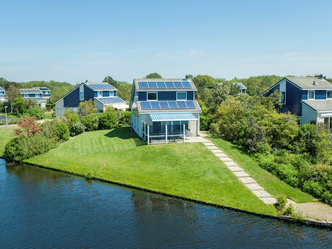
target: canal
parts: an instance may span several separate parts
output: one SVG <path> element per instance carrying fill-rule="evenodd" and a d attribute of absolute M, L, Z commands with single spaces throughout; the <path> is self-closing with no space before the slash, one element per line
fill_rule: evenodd
<path fill-rule="evenodd" d="M 164 196 L 83 179 L 66 174 L 25 165 L 6 166 L 5 161 L 0 158 L 0 248 L 180 248 L 314 248 L 331 248 L 332 242 L 332 232 L 325 229 L 304 226 L 277 221 L 232 211 L 211 207 Z"/>

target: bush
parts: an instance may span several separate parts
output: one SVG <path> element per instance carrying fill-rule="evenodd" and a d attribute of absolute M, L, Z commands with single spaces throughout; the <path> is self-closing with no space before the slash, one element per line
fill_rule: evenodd
<path fill-rule="evenodd" d="M 107 112 L 105 112 L 99 115 L 99 128 L 102 129 L 112 129 L 117 127 L 118 125 L 118 117 L 116 113 L 109 111 Z"/>
<path fill-rule="evenodd" d="M 38 134 L 13 139 L 8 142 L 5 147 L 5 158 L 10 161 L 21 161 L 28 158 L 45 153 L 51 149 L 51 144 L 50 140 L 45 137 L 42 133 L 38 133 Z"/>
<path fill-rule="evenodd" d="M 82 123 L 88 131 L 98 130 L 99 124 L 99 118 L 97 114 L 90 114 L 82 118 L 81 121 Z"/>
<path fill-rule="evenodd" d="M 124 112 L 120 112 L 118 113 L 119 121 L 119 127 L 130 126 L 131 122 L 131 112 L 127 111 L 122 111 Z"/>
<path fill-rule="evenodd" d="M 36 117 L 36 119 L 43 119 L 45 115 L 44 111 L 41 109 L 39 105 L 35 105 L 37 106 L 30 108 L 26 110 L 25 114 L 31 117 Z"/>
<path fill-rule="evenodd" d="M 85 130 L 85 126 L 80 122 L 76 122 L 78 123 L 75 123 L 71 126 L 70 133 L 71 136 L 75 136 L 80 134 L 84 132 Z"/>
<path fill-rule="evenodd" d="M 65 110 L 64 113 L 64 120 L 68 127 L 70 129 L 74 123 L 80 122 L 80 119 L 77 113 L 71 110 Z"/>
<path fill-rule="evenodd" d="M 59 137 L 60 141 L 62 140 L 65 141 L 69 140 L 70 133 L 68 127 L 65 123 L 61 122 L 58 122 L 56 129 L 56 132 L 55 132 L 58 137 Z"/>
<path fill-rule="evenodd" d="M 205 131 L 209 130 L 210 126 L 212 122 L 212 120 L 211 115 L 206 115 L 208 116 L 201 115 L 200 118 L 200 129 Z"/>
<path fill-rule="evenodd" d="M 210 129 L 211 133 L 215 134 L 219 134 L 219 125 L 215 123 L 213 123 L 210 125 Z"/>

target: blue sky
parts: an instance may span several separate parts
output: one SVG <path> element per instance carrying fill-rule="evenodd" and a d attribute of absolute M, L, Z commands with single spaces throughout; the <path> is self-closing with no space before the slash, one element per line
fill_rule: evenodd
<path fill-rule="evenodd" d="M 1 16 L 0 29 L 0 76 L 13 81 L 47 80 L 66 81 L 74 84 L 85 80 L 98 81 L 109 75 L 118 80 L 132 82 L 132 78 L 140 78 L 152 72 L 157 72 L 166 78 L 203 74 L 229 79 L 268 74 L 305 76 L 310 74 L 321 73 L 332 79 L 332 23 L 330 15 L 332 1 L 310 1 L 304 0 L 282 1 L 208 1 L 156 1 L 131 1 L 127 0 L 117 1 L 61 1 L 12 1 L 0 1 Z"/>

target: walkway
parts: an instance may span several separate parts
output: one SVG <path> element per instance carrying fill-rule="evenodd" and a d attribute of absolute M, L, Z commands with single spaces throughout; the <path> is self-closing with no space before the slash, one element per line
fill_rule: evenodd
<path fill-rule="evenodd" d="M 228 169 L 230 169 L 247 188 L 251 190 L 254 194 L 266 204 L 269 205 L 275 204 L 278 201 L 273 197 L 258 184 L 253 178 L 238 165 L 221 150 L 217 147 L 210 141 L 204 138 L 204 134 L 201 134 L 201 137 L 193 137 L 188 140 L 185 141 L 188 142 L 201 142 L 225 164 Z"/>

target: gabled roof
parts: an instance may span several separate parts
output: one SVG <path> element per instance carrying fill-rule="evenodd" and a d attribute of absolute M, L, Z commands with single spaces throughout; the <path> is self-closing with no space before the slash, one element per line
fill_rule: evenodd
<path fill-rule="evenodd" d="M 85 84 L 94 90 L 107 91 L 105 90 L 117 91 L 117 89 L 113 86 L 108 83 L 102 82 L 90 82 Z"/>
<path fill-rule="evenodd" d="M 318 112 L 332 112 L 332 99 L 326 99 L 324 100 L 302 100 L 302 102 L 314 110 Z"/>
<path fill-rule="evenodd" d="M 185 90 L 197 91 L 196 87 L 191 79 L 175 78 L 156 78 L 152 79 L 150 78 L 148 79 L 134 79 L 133 83 L 134 83 L 137 92 L 138 91 L 147 91 L 151 90 L 156 91 L 171 91 L 178 90 L 187 91 Z"/>
<path fill-rule="evenodd" d="M 316 90 L 314 89 L 321 90 L 326 90 L 331 89 L 332 91 L 332 83 L 322 78 L 312 77 L 284 77 L 295 84 L 304 90 Z"/>

